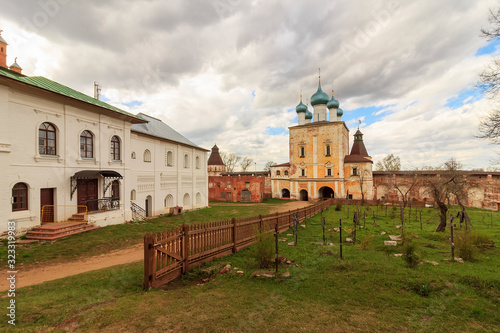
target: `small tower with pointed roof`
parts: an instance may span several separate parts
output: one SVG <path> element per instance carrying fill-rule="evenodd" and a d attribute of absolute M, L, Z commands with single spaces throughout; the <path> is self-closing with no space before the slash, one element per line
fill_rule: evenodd
<path fill-rule="evenodd" d="M 219 147 L 215 144 L 212 148 L 210 156 L 207 163 L 208 165 L 208 175 L 211 176 L 220 176 L 221 174 L 226 172 L 226 167 L 219 152 Z"/>
<path fill-rule="evenodd" d="M 17 62 L 17 58 L 16 56 L 15 61 L 9 68 L 11 70 L 16 72 L 20 74 L 22 74 L 22 69 Z"/>

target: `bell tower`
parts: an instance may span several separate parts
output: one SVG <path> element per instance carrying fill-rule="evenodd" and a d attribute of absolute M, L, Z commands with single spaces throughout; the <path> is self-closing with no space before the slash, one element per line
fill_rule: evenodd
<path fill-rule="evenodd" d="M 1 37 L 2 30 L 0 30 L 0 66 L 3 67 L 8 68 L 7 63 L 7 42 Z"/>

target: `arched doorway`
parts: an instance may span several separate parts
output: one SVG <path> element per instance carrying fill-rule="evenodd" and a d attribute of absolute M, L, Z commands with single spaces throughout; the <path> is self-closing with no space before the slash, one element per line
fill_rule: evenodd
<path fill-rule="evenodd" d="M 300 200 L 303 201 L 308 201 L 308 192 L 305 190 L 301 190 L 299 194 L 300 194 Z"/>
<path fill-rule="evenodd" d="M 289 190 L 285 188 L 286 189 L 282 189 L 282 198 L 290 198 L 290 192 Z"/>
<path fill-rule="evenodd" d="M 320 188 L 318 194 L 319 192 L 319 198 L 334 198 L 334 191 L 330 187 L 326 186 Z"/>
<path fill-rule="evenodd" d="M 145 203 L 146 217 L 148 217 L 152 216 L 152 198 L 151 196 L 147 196 L 145 200 Z"/>

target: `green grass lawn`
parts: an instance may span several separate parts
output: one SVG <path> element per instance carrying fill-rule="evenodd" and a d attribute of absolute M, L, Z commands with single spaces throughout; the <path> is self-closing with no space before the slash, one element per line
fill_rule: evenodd
<path fill-rule="evenodd" d="M 225 219 L 236 218 L 242 218 L 267 214 L 273 209 L 289 201 L 276 199 L 270 199 L 259 205 L 248 205 L 214 202 L 212 207 L 191 211 L 175 216 L 169 215 L 136 223 L 122 224 L 104 227 L 98 230 L 76 235 L 53 242 L 46 242 L 17 245 L 16 250 L 16 265 L 49 262 L 58 262 L 73 261 L 82 257 L 88 257 L 102 254 L 136 244 L 142 243 L 146 233 L 156 233 L 176 227 L 186 223 L 194 223 L 213 222 Z M 1 267 L 5 267 L 7 260 L 7 246 L 0 246 L 0 261 Z M 4 239 L 4 244 L 8 243 Z"/>
<path fill-rule="evenodd" d="M 422 230 L 420 230 L 420 211 L 405 222 L 405 234 L 410 237 L 421 260 L 436 261 L 438 266 L 426 263 L 410 269 L 403 258 L 393 256 L 403 252 L 403 245 L 388 248 L 382 242 L 389 239 L 388 235 L 400 235 L 399 209 L 388 208 L 387 217 L 383 208 L 361 207 L 361 216 L 366 212 L 365 228 L 357 231 L 358 243 L 343 245 L 343 261 L 339 257 L 339 233 L 332 231 L 343 218 L 344 238 L 349 237 L 348 231 L 353 228 L 352 218 L 355 207 L 344 206 L 341 212 L 334 211 L 333 205 L 322 214 L 326 217 L 327 242 L 332 242 L 333 246 L 316 245 L 323 240 L 320 215 L 306 220 L 306 229 L 299 228 L 298 246 L 287 246 L 288 233 L 281 234 L 279 238 L 287 238 L 287 242 L 279 242 L 279 255 L 295 260 L 293 264 L 279 266 L 280 275 L 289 270 L 291 278 L 256 278 L 249 275 L 258 269 L 256 260 L 251 257 L 252 247 L 192 270 L 180 279 L 172 282 L 163 289 L 142 291 L 143 267 L 141 263 L 113 267 L 20 289 L 16 294 L 17 314 L 17 329 L 21 328 L 25 331 L 52 331 L 201 332 L 355 332 L 396 331 L 425 332 L 498 332 L 500 328 L 500 253 L 497 247 L 478 250 L 473 261 L 462 263 L 450 261 L 449 227 L 445 233 L 433 233 L 437 223 L 437 212 L 432 209 L 422 209 Z M 485 234 L 498 245 L 500 241 L 500 213 L 469 209 L 474 232 Z M 210 275 L 202 270 L 207 266 L 227 263 L 245 272 L 242 276 L 233 269 L 231 273 Z M 8 326 L 5 318 L 0 324 L 0 331 Z"/>

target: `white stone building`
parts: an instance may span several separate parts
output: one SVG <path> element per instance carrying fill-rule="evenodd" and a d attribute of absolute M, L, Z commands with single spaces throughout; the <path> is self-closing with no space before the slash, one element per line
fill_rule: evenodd
<path fill-rule="evenodd" d="M 31 77 L 22 75 L 20 65 L 6 67 L 7 44 L 0 35 L 0 171 L 0 221 L 0 231 L 7 231 L 7 221 L 16 221 L 18 233 L 45 222 L 55 222 L 66 221 L 85 207 L 89 208 L 88 220 L 101 226 L 121 223 L 132 219 L 132 203 L 146 210 L 148 216 L 167 213 L 172 206 L 181 206 L 184 210 L 206 207 L 208 203 L 207 150 L 199 147 L 157 119 L 142 114 L 134 115 L 43 77 Z"/>

